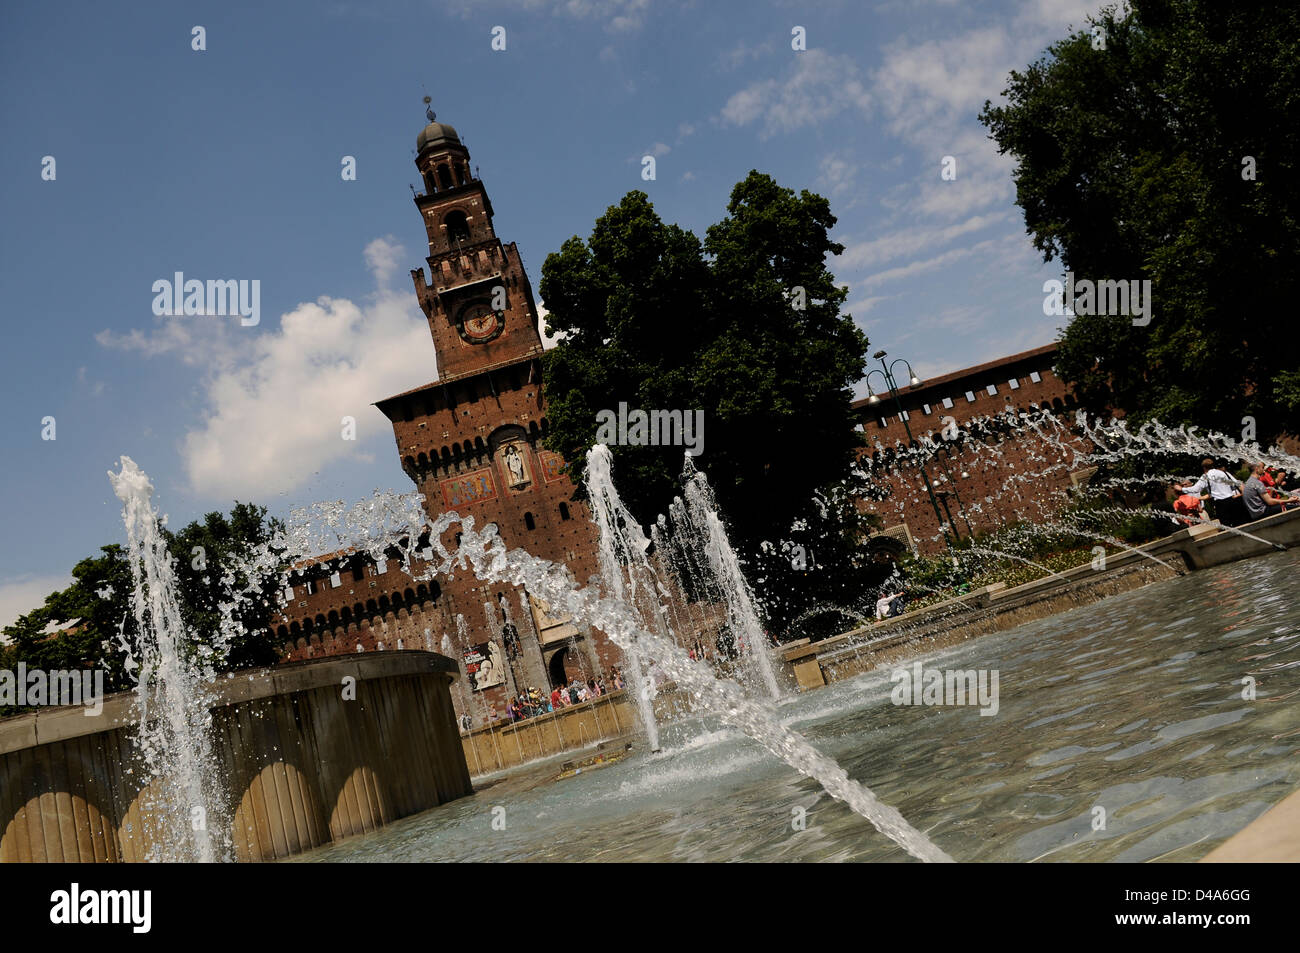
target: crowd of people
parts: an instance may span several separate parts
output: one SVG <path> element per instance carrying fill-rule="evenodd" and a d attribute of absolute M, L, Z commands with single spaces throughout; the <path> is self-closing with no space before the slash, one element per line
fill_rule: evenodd
<path fill-rule="evenodd" d="M 559 710 L 601 697 L 611 691 L 622 690 L 625 686 L 624 679 L 616 667 L 610 675 L 601 674 L 584 682 L 575 676 L 567 685 L 554 686 L 548 696 L 535 687 L 529 687 L 525 692 L 511 697 L 506 707 L 505 718 L 512 722 L 520 721 Z M 502 719 L 502 715 L 495 705 L 490 709 L 488 716 L 490 723 L 496 723 Z"/>
<path fill-rule="evenodd" d="M 1261 463 L 1252 464 L 1249 476 L 1244 481 L 1232 475 L 1210 458 L 1202 460 L 1202 476 L 1191 484 L 1174 486 L 1179 495 L 1174 502 L 1174 509 L 1188 523 L 1207 518 L 1217 519 L 1220 523 L 1234 527 L 1270 516 L 1300 505 L 1300 498 L 1287 488 L 1288 483 L 1295 485 L 1295 477 Z"/>

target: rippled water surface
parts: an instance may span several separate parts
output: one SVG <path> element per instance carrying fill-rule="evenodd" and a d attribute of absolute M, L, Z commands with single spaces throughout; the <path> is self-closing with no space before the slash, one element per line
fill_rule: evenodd
<path fill-rule="evenodd" d="M 927 668 L 998 670 L 1001 706 L 994 717 L 981 716 L 977 707 L 894 706 L 888 669 L 789 699 L 779 708 L 783 721 L 801 732 L 959 861 L 1195 861 L 1292 791 L 1300 780 L 1300 613 L 1295 600 L 1300 554 L 1288 552 L 1182 577 L 919 658 Z M 714 860 L 910 860 L 863 819 L 717 720 L 693 719 L 664 728 L 665 754 L 634 756 L 612 766 L 551 783 L 558 761 L 486 780 L 475 795 L 298 858 L 307 861 Z M 1255 701 L 1242 698 L 1247 675 L 1257 682 Z M 793 829 L 802 808 L 807 829 Z"/>

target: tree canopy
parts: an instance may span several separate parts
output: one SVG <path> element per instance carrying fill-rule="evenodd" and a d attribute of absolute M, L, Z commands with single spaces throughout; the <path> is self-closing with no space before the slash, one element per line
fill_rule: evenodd
<path fill-rule="evenodd" d="M 1133 0 L 1128 11 L 1109 8 L 1092 21 L 1095 29 L 1079 31 L 1051 46 L 1043 58 L 1010 77 L 1005 106 L 987 102 L 980 116 L 1002 152 L 1015 156 L 1017 200 L 1035 246 L 1048 261 L 1057 259 L 1078 278 L 1151 281 L 1154 304 L 1150 324 L 1140 327 L 1121 317 L 1076 315 L 1062 331 L 1058 370 L 1075 384 L 1084 406 L 1098 414 L 1120 409 L 1133 418 L 1194 425 L 1252 437 L 1242 418 L 1254 418 L 1261 443 L 1296 430 L 1300 412 L 1300 339 L 1290 309 L 1297 289 L 1300 135 L 1300 7 L 1287 2 L 1225 3 L 1215 0 Z"/>
<path fill-rule="evenodd" d="M 839 314 L 847 290 L 835 286 L 825 258 L 843 249 L 826 234 L 836 221 L 825 199 L 806 190 L 799 195 L 754 171 L 733 190 L 726 219 L 710 227 L 703 243 L 691 232 L 661 221 L 645 193 L 633 190 L 597 220 L 588 243 L 575 236 L 544 261 L 540 291 L 547 307 L 549 330 L 565 336 L 544 358 L 551 448 L 568 458 L 575 482 L 581 479 L 585 452 L 597 439 L 599 410 L 619 408 L 705 411 L 705 441 L 698 462 L 730 516 L 751 539 L 783 529 L 807 504 L 813 491 L 843 477 L 857 442 L 850 410 L 851 388 L 863 371 L 867 341 L 850 316 Z M 640 520 L 651 521 L 677 491 L 683 447 L 613 446 L 623 496 Z"/>
<path fill-rule="evenodd" d="M 72 570 L 73 584 L 48 596 L 44 604 L 3 629 L 8 645 L 0 645 L 0 669 L 15 669 L 19 662 L 49 671 L 104 667 L 106 692 L 122 690 L 132 687 L 124 665 L 123 641 L 134 644 L 138 634 L 129 599 L 133 584 L 129 555 L 121 545 L 102 546 L 101 555 L 81 560 Z M 266 517 L 265 507 L 236 502 L 229 517 L 215 511 L 175 532 L 163 529 L 176 571 L 181 610 L 194 652 L 212 646 L 219 626 L 220 606 L 244 580 L 236 579 L 233 586 L 222 579 L 224 568 L 235 554 L 245 554 L 271 537 L 279 525 Z M 243 600 L 238 615 L 244 631 L 222 656 L 209 659 L 219 671 L 274 663 L 280 654 L 268 627 L 274 608 L 274 580 L 267 579 L 262 588 L 267 598 Z M 0 715 L 11 714 L 17 709 L 0 707 Z"/>
<path fill-rule="evenodd" d="M 645 192 L 632 191 L 596 221 L 589 239 L 571 238 L 543 264 L 540 292 L 548 310 L 548 330 L 564 337 L 543 359 L 550 429 L 547 446 L 565 456 L 575 483 L 582 481 L 586 451 L 598 440 L 600 412 L 627 409 L 704 411 L 704 442 L 696 465 L 706 472 L 741 550 L 756 554 L 762 541 L 788 541 L 797 528 L 819 523 L 826 506 L 817 494 L 846 479 L 859 440 L 851 411 L 852 387 L 864 372 L 867 339 L 848 314 L 840 313 L 848 290 L 836 285 L 826 261 L 843 249 L 827 235 L 836 220 L 824 196 L 785 188 L 754 170 L 732 190 L 725 219 L 709 227 L 702 242 L 690 231 L 662 222 Z M 679 491 L 684 447 L 611 445 L 621 494 L 640 522 L 650 523 Z"/>

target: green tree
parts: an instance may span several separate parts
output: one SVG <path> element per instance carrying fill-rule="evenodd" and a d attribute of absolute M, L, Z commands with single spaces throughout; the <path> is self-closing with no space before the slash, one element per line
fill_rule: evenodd
<path fill-rule="evenodd" d="M 277 520 L 267 520 L 265 507 L 236 502 L 228 518 L 219 512 L 210 512 L 200 521 L 194 521 L 175 533 L 164 529 L 169 549 L 175 558 L 175 569 L 185 624 L 190 631 L 199 635 L 200 644 L 210 641 L 221 624 L 220 603 L 231 601 L 234 593 L 245 589 L 249 581 L 240 573 L 226 579 L 223 575 L 242 558 L 250 555 L 253 549 L 267 543 L 282 527 Z M 269 576 L 256 582 L 259 597 L 241 599 L 235 617 L 239 630 L 231 639 L 224 656 L 215 660 L 218 669 L 226 670 L 275 664 L 279 657 L 279 648 L 269 629 L 275 606 L 276 578 Z"/>
<path fill-rule="evenodd" d="M 0 646 L 0 669 L 14 671 L 19 663 L 46 670 L 74 670 L 89 667 L 103 667 L 105 671 L 105 691 L 118 691 L 130 687 L 119 646 L 121 638 L 134 639 L 135 625 L 129 607 L 129 596 L 132 586 L 130 567 L 122 547 L 115 544 L 102 547 L 100 556 L 81 560 L 72 570 L 73 582 L 66 588 L 49 595 L 42 605 L 3 629 L 8 644 Z M 0 706 L 0 715 L 13 714 L 17 709 L 11 706 Z M 47 635 L 46 628 L 55 630 Z"/>
<path fill-rule="evenodd" d="M 121 545 L 102 546 L 101 555 L 82 560 L 72 569 L 73 584 L 48 596 L 44 604 L 3 629 L 8 645 L 0 645 L 0 669 L 14 670 L 20 661 L 29 667 L 56 670 L 104 667 L 106 691 L 126 690 L 132 685 L 124 664 L 123 641 L 133 645 L 138 633 L 130 602 L 133 583 L 128 553 Z M 275 520 L 267 520 L 265 508 L 236 502 L 229 517 L 215 511 L 175 532 L 164 530 L 175 564 L 181 609 L 195 652 L 210 652 L 219 629 L 220 605 L 247 582 L 241 575 L 225 580 L 222 567 L 269 539 L 280 527 Z M 275 579 L 269 577 L 258 582 L 264 597 L 243 600 L 237 618 L 243 631 L 232 640 L 226 652 L 211 659 L 219 671 L 274 663 L 279 656 L 269 625 L 274 606 Z M 14 714 L 16 708 L 0 708 L 0 715 Z M 194 548 L 202 549 L 202 560 Z"/>
<path fill-rule="evenodd" d="M 1300 7 L 1287 2 L 1223 3 L 1216 0 L 1133 0 L 1129 12 L 1108 8 L 1092 21 L 1097 30 L 1077 32 L 1051 46 L 1043 58 L 1010 77 L 1005 106 L 986 103 L 980 116 L 1001 151 L 1015 156 L 1017 198 L 1036 249 L 1082 279 L 1150 279 L 1154 301 L 1150 325 L 1137 327 L 1123 317 L 1077 316 L 1062 331 L 1058 369 L 1077 386 L 1083 404 L 1096 414 L 1121 409 L 1130 417 L 1241 433 L 1245 416 L 1255 417 L 1261 443 L 1297 429 L 1300 412 L 1300 339 L 1290 310 L 1297 288 L 1300 132 Z"/>
<path fill-rule="evenodd" d="M 827 235 L 836 221 L 825 198 L 805 190 L 798 194 L 755 171 L 733 189 L 725 218 L 708 229 L 703 243 L 689 231 L 662 222 L 644 192 L 632 191 L 596 221 L 588 242 L 574 236 L 544 262 L 540 290 L 548 310 L 548 330 L 565 336 L 544 358 L 550 432 L 546 446 L 566 456 L 575 483 L 582 481 L 586 450 L 597 441 L 599 411 L 618 409 L 704 411 L 704 445 L 696 464 L 707 473 L 740 550 L 754 556 L 764 541 L 787 541 L 795 524 L 820 525 L 816 494 L 845 480 L 859 443 L 850 409 L 853 385 L 863 374 L 868 341 L 849 315 L 840 313 L 848 290 L 837 286 L 825 262 L 843 249 Z M 683 447 L 614 446 L 620 494 L 640 521 L 649 523 L 680 489 Z M 857 542 L 820 543 L 824 551 Z"/>
<path fill-rule="evenodd" d="M 718 319 L 708 311 L 709 275 L 699 240 L 691 232 L 661 222 L 645 194 L 634 190 L 597 220 L 588 244 L 575 236 L 544 261 L 540 290 L 547 307 L 549 331 L 563 330 L 566 338 L 544 356 L 544 370 L 550 433 L 546 444 L 568 459 L 572 480 L 579 485 L 585 470 L 585 452 L 595 443 L 598 411 L 617 410 L 620 400 L 632 408 L 687 409 L 701 406 L 694 397 L 692 354 L 687 343 Z M 649 521 L 670 497 L 683 464 L 683 448 L 614 447 L 622 496 L 640 520 Z M 712 454 L 718 434 L 717 422 L 706 417 L 706 453 Z"/>

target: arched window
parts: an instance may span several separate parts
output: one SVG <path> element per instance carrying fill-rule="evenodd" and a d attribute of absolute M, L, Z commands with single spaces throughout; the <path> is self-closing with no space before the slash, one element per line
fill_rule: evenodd
<path fill-rule="evenodd" d="M 571 518 L 567 503 L 561 502 L 559 505 L 559 511 L 561 520 L 568 520 Z"/>
<path fill-rule="evenodd" d="M 530 531 L 535 529 L 535 520 L 531 512 L 526 512 L 524 515 L 524 519 L 526 527 Z"/>
<path fill-rule="evenodd" d="M 437 176 L 440 189 L 447 189 L 453 187 L 453 182 L 451 172 L 449 167 L 445 162 L 437 167 Z"/>
<path fill-rule="evenodd" d="M 465 212 L 458 210 L 454 210 L 447 215 L 443 222 L 446 229 L 447 238 L 450 244 L 467 243 L 470 239 L 470 232 Z"/>

